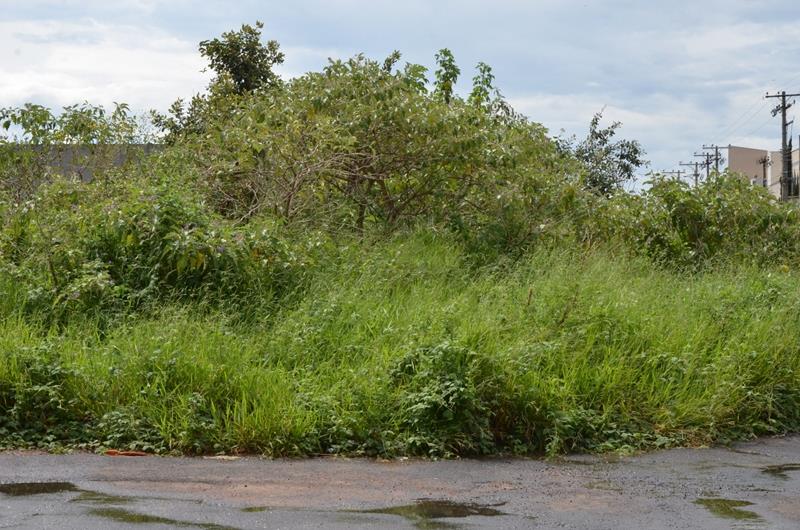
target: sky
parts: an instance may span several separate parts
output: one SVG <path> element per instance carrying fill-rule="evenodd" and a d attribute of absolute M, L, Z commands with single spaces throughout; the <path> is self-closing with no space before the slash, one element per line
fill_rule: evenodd
<path fill-rule="evenodd" d="M 278 70 L 285 79 L 322 68 L 330 58 L 346 58 L 361 52 L 378 60 L 399 49 L 405 61 L 432 66 L 437 49 L 451 48 L 462 70 L 459 91 L 468 93 L 476 62 L 491 64 L 499 90 L 518 111 L 547 127 L 553 135 L 585 137 L 591 117 L 602 109 L 605 123 L 622 122 L 618 136 L 641 141 L 653 171 L 677 169 L 679 161 L 691 162 L 704 144 L 737 145 L 777 150 L 780 146 L 780 120 L 769 113 L 776 102 L 762 96 L 781 90 L 800 92 L 800 8 L 795 0 L 668 1 L 581 0 L 290 0 L 207 0 L 0 0 L 0 108 L 32 102 L 55 108 L 84 101 L 106 105 L 126 101 L 134 110 L 166 109 L 173 100 L 203 91 L 211 76 L 197 50 L 198 42 L 258 20 L 265 22 L 264 38 L 278 40 L 287 60 Z"/>

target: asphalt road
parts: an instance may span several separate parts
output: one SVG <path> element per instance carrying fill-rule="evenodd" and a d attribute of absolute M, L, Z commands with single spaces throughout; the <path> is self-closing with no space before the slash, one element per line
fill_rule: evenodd
<path fill-rule="evenodd" d="M 439 461 L 384 461 L 332 458 L 302 460 L 222 459 L 101 456 L 89 454 L 55 455 L 27 453 L 0 453 L 0 528 L 56 528 L 60 530 L 98 528 L 199 528 L 203 529 L 320 528 L 625 528 L 654 530 L 664 528 L 800 528 L 800 436 L 761 440 L 728 448 L 671 450 L 625 458 L 572 457 L 557 461 L 518 459 Z"/>

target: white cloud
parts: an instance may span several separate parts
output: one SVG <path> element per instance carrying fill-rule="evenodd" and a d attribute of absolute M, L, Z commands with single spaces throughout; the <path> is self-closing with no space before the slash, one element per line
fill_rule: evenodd
<path fill-rule="evenodd" d="M 749 22 L 719 26 L 715 24 L 704 28 L 700 31 L 684 31 L 677 34 L 683 44 L 685 49 L 690 56 L 698 59 L 711 56 L 751 50 L 755 46 L 773 43 L 779 40 L 783 30 L 788 29 L 782 25 L 771 24 L 767 25 Z"/>
<path fill-rule="evenodd" d="M 544 93 L 518 93 L 511 100 L 516 108 L 557 132 L 563 127 L 568 133 L 585 134 L 592 114 L 607 105 L 604 117 L 624 123 L 619 136 L 638 139 L 642 142 L 655 169 L 671 169 L 680 161 L 688 161 L 703 144 L 734 144 L 776 149 L 780 142 L 779 121 L 770 116 L 771 104 L 762 99 L 765 92 L 780 89 L 795 90 L 800 79 L 790 58 L 797 55 L 797 43 L 785 37 L 796 33 L 797 20 L 749 20 L 732 7 L 722 11 L 727 19 L 699 19 L 684 27 L 666 24 L 662 27 L 625 31 L 615 28 L 598 29 L 602 35 L 597 52 L 591 50 L 592 36 L 568 45 L 586 55 L 564 53 L 554 56 L 550 62 L 558 67 L 558 60 L 567 65 L 560 69 L 568 79 Z M 579 93 L 565 94 L 559 89 L 569 85 L 580 87 Z M 549 47 L 553 53 L 558 54 L 558 47 Z M 586 72 L 582 79 L 580 69 Z"/>
<path fill-rule="evenodd" d="M 166 108 L 176 97 L 190 95 L 203 89 L 211 74 L 200 72 L 205 65 L 194 43 L 183 41 L 159 29 L 103 23 L 88 19 L 79 22 L 43 21 L 0 22 L 0 49 L 11 50 L 8 59 L 0 63 L 0 106 L 12 106 L 33 100 L 53 106 L 61 106 L 87 100 L 93 103 L 109 104 L 114 101 L 127 102 L 135 109 Z"/>
<path fill-rule="evenodd" d="M 299 46 L 282 46 L 281 50 L 285 55 L 285 62 L 275 68 L 278 74 L 285 79 L 289 79 L 295 77 L 300 76 L 310 71 L 316 71 L 328 64 L 328 59 L 341 59 L 349 57 L 353 55 L 351 51 L 337 49 L 332 47 L 328 48 L 318 48 Z"/>
<path fill-rule="evenodd" d="M 112 8 L 118 10 L 133 10 L 148 13 L 152 12 L 159 7 L 182 3 L 188 3 L 184 0 L 115 0 L 111 3 L 106 0 L 27 0 L 25 4 L 27 8 L 50 9 L 73 9 L 77 8 L 94 10 Z M 0 6 L 4 3 L 15 3 L 14 2 L 0 2 Z"/>

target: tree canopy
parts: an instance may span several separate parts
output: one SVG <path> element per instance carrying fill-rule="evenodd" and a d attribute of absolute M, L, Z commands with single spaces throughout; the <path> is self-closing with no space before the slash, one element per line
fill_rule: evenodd
<path fill-rule="evenodd" d="M 582 162 L 586 169 L 585 184 L 591 190 L 602 195 L 608 195 L 621 188 L 625 183 L 633 181 L 636 177 L 636 170 L 646 164 L 644 149 L 638 141 L 625 139 L 613 141 L 614 137 L 622 124 L 614 121 L 609 127 L 601 128 L 602 111 L 595 114 L 591 121 L 587 137 L 574 147 L 575 156 Z"/>
<path fill-rule="evenodd" d="M 261 40 L 261 34 L 264 24 L 258 20 L 254 26 L 243 24 L 239 30 L 226 32 L 217 38 L 201 41 L 199 47 L 201 55 L 207 59 L 211 68 L 216 72 L 219 80 L 228 78 L 239 94 L 278 84 L 280 80 L 273 67 L 284 63 L 284 56 L 277 41 L 269 40 L 265 45 Z"/>

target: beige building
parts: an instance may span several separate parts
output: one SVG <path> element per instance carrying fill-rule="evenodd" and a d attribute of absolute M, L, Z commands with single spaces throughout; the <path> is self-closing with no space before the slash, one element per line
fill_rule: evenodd
<path fill-rule="evenodd" d="M 736 146 L 728 146 L 728 169 L 733 172 L 740 173 L 756 186 L 762 186 L 768 189 L 770 193 L 777 197 L 781 195 L 780 179 L 782 174 L 782 157 L 780 151 L 772 151 Z M 796 149 L 792 153 L 792 174 L 796 183 L 800 172 L 800 150 Z M 797 185 L 795 183 L 793 191 L 797 195 Z"/>

